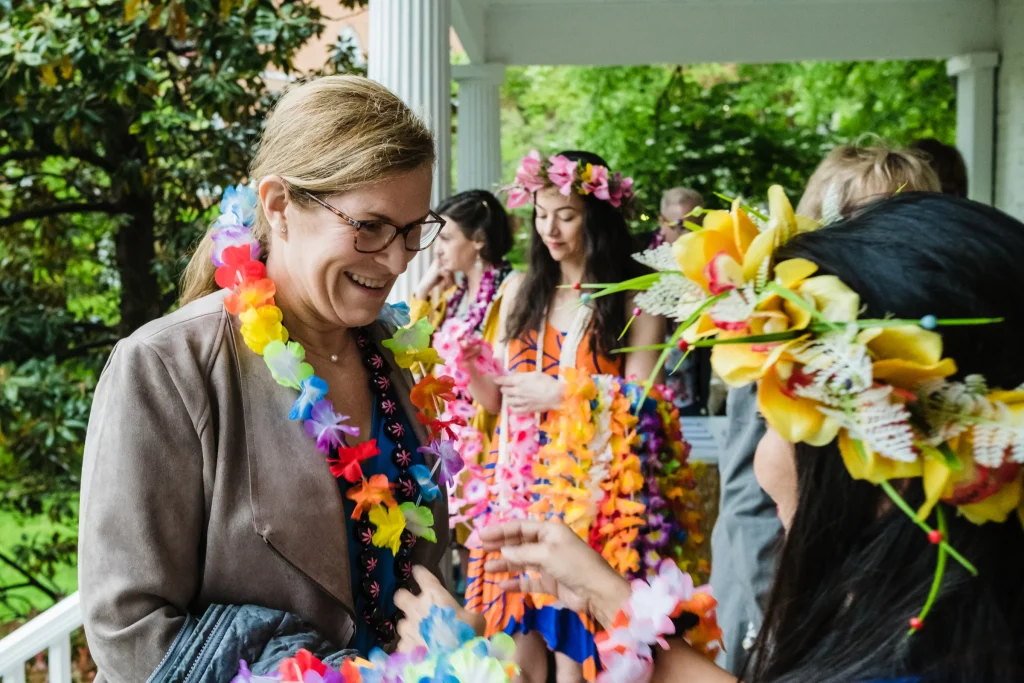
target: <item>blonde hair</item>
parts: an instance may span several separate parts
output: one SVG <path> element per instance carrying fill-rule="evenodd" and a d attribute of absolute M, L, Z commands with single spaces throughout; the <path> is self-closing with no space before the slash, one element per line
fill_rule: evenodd
<path fill-rule="evenodd" d="M 863 205 L 874 200 L 888 197 L 899 191 L 917 191 L 940 192 L 941 186 L 937 176 L 923 156 L 909 149 L 893 149 L 882 142 L 870 146 L 844 145 L 834 148 L 819 165 L 812 175 L 797 208 L 797 214 L 818 220 L 835 217 L 823 217 L 823 208 L 838 212 L 839 216 L 846 217 Z"/>
<path fill-rule="evenodd" d="M 704 200 L 700 193 L 692 189 L 684 187 L 675 187 L 665 191 L 662 196 L 660 206 L 662 213 L 672 206 L 676 206 L 683 207 L 687 206 L 698 207 L 703 207 Z"/>
<path fill-rule="evenodd" d="M 309 204 L 302 191 L 325 196 L 354 190 L 395 175 L 433 164 L 435 156 L 433 136 L 420 119 L 394 94 L 374 81 L 354 76 L 329 76 L 306 82 L 291 88 L 282 96 L 267 120 L 249 175 L 249 183 L 255 188 L 263 177 L 277 175 L 287 182 L 290 201 Z M 211 259 L 213 245 L 209 229 L 189 261 L 182 280 L 181 305 L 217 291 Z M 270 226 L 259 205 L 252 233 L 260 241 L 264 255 L 268 252 Z"/>

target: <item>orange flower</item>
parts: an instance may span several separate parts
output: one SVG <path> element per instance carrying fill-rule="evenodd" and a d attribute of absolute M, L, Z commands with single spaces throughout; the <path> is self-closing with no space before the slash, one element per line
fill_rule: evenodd
<path fill-rule="evenodd" d="M 398 505 L 391 492 L 391 485 L 385 474 L 372 475 L 369 480 L 364 480 L 358 485 L 352 488 L 346 493 L 346 497 L 356 502 L 356 506 L 351 519 L 360 519 L 365 509 L 378 504 L 384 504 L 391 507 Z"/>
<path fill-rule="evenodd" d="M 454 379 L 447 376 L 435 377 L 431 375 L 426 375 L 413 387 L 410 393 L 410 399 L 414 406 L 426 413 L 431 417 L 435 417 L 437 413 L 438 400 L 453 401 L 456 397 L 454 390 Z"/>
<path fill-rule="evenodd" d="M 276 292 L 276 287 L 270 279 L 264 278 L 255 280 L 245 280 L 234 290 L 228 293 L 225 299 L 225 307 L 230 314 L 237 315 L 250 308 L 257 308 L 267 305 L 274 305 L 274 296 Z"/>

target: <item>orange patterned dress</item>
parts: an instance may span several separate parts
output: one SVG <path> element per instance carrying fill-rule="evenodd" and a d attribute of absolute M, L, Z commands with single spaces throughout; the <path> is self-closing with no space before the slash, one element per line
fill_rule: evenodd
<path fill-rule="evenodd" d="M 466 605 L 469 610 L 486 615 L 488 637 L 501 630 L 511 634 L 537 631 L 544 637 L 549 648 L 567 655 L 582 665 L 587 681 L 596 677 L 597 657 L 593 637 L 596 626 L 589 617 L 552 606 L 554 601 L 547 597 L 503 592 L 496 583 L 510 575 L 495 575 L 484 571 L 484 563 L 493 556 L 477 548 L 471 551 L 467 577 Z M 567 335 L 545 324 L 542 358 L 538 358 L 537 331 L 531 331 L 509 343 L 508 366 L 510 372 L 535 372 L 540 359 L 544 374 L 559 376 L 562 348 Z M 624 376 L 625 356 L 608 356 L 600 353 L 593 342 L 592 331 L 587 331 L 578 347 L 574 367 L 583 373 Z M 495 447 L 490 451 L 487 464 L 491 470 L 498 459 L 498 439 L 496 434 L 490 441 Z"/>

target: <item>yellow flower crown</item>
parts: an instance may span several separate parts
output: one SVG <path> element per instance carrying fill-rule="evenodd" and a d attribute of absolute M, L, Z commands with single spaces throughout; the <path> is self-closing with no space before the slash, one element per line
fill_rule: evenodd
<path fill-rule="evenodd" d="M 734 201 L 730 211 L 706 211 L 702 229 L 633 257 L 657 271 L 620 284 L 590 286 L 589 298 L 637 289 L 636 306 L 647 313 L 668 317 L 680 323 L 668 343 L 619 351 L 661 349 L 656 375 L 675 346 L 687 353 L 697 347 L 712 347 L 712 368 L 731 388 L 758 382 L 758 405 L 768 424 L 789 442 L 823 446 L 836 439 L 845 464 L 853 477 L 879 484 L 899 507 L 912 518 L 938 547 L 942 567 L 947 554 L 975 573 L 975 568 L 946 542 L 940 499 L 976 524 L 1004 521 L 1015 510 L 1024 524 L 1021 489 L 1024 454 L 1024 391 L 991 390 L 980 376 L 951 381 L 957 370 L 954 360 L 942 357 L 942 339 L 936 327 L 996 323 L 998 319 L 937 319 L 930 315 L 917 320 L 862 319 L 860 297 L 835 276 L 817 274 L 817 265 L 801 258 L 774 263 L 773 253 L 795 235 L 820 228 L 818 222 L 796 215 L 780 186 L 769 189 L 769 216 Z M 927 502 L 914 512 L 888 481 L 921 476 Z M 919 629 L 937 591 L 937 584 L 927 605 L 911 626 Z M 938 528 L 927 524 L 934 509 Z"/>

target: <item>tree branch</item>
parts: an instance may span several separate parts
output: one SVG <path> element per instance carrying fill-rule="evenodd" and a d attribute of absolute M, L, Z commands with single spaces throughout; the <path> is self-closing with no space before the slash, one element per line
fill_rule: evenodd
<path fill-rule="evenodd" d="M 58 601 L 59 597 L 56 591 L 49 588 L 42 584 L 26 570 L 19 565 L 16 561 L 12 559 L 2 552 L 0 552 L 0 560 L 9 566 L 17 572 L 26 578 L 28 583 L 45 594 L 55 603 Z"/>
<path fill-rule="evenodd" d="M 67 214 L 99 212 L 113 214 L 126 213 L 120 205 L 110 202 L 80 202 L 78 203 L 69 203 L 37 208 L 14 213 L 0 219 L 0 227 L 4 227 L 22 222 L 27 220 Z"/>

